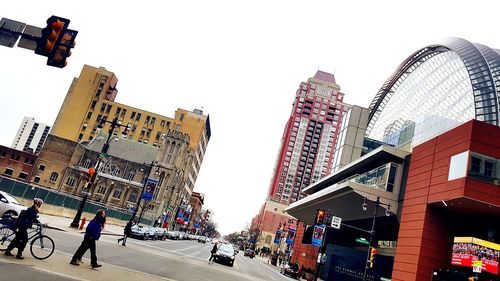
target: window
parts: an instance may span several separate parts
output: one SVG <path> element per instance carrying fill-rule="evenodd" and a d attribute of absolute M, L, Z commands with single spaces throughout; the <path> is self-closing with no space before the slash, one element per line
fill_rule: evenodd
<path fill-rule="evenodd" d="M 4 173 L 4 174 L 8 176 L 12 176 L 13 174 L 13 169 L 8 168 L 7 167 Z"/>
<path fill-rule="evenodd" d="M 92 110 L 95 109 L 95 108 L 97 101 L 93 100 L 95 101 L 92 101 L 91 108 Z"/>
<path fill-rule="evenodd" d="M 34 181 L 34 183 L 39 183 L 40 181 L 40 177 L 39 176 L 35 176 Z"/>
<path fill-rule="evenodd" d="M 115 189 L 113 193 L 113 197 L 115 198 L 119 198 L 118 199 L 121 197 L 123 190 L 120 188 L 116 189 Z"/>
<path fill-rule="evenodd" d="M 137 113 L 136 118 L 136 119 L 134 120 L 139 121 L 141 117 L 141 113 Z"/>
<path fill-rule="evenodd" d="M 88 112 L 87 115 L 86 119 L 89 120 L 91 118 L 92 114 L 92 112 Z"/>
<path fill-rule="evenodd" d="M 106 193 L 107 187 L 104 185 L 100 185 L 97 191 L 98 194 L 104 195 Z"/>
<path fill-rule="evenodd" d="M 83 163 L 83 167 L 85 168 L 89 168 L 91 164 L 91 160 L 90 159 L 86 159 Z"/>
<path fill-rule="evenodd" d="M 80 133 L 78 139 L 78 140 L 82 140 L 83 138 L 83 133 Z"/>
<path fill-rule="evenodd" d="M 136 116 L 136 112 L 134 110 L 131 114 L 131 117 L 130 118 L 132 119 Z"/>
<path fill-rule="evenodd" d="M 50 177 L 49 180 L 53 182 L 55 182 L 58 178 L 58 173 L 54 172 L 52 172 Z"/>
<path fill-rule="evenodd" d="M 41 164 L 40 166 L 39 164 L 39 169 L 38 170 L 43 172 L 45 169 L 45 165 Z"/>
<path fill-rule="evenodd" d="M 26 180 L 28 176 L 28 174 L 23 172 L 20 172 L 18 178 Z"/>
<path fill-rule="evenodd" d="M 479 154 L 480 153 L 471 152 L 469 165 L 468 176 L 480 180 L 488 182 L 492 182 L 496 184 L 500 181 L 500 169 L 496 168 L 500 166 L 500 159 L 496 159 L 496 158 L 485 155 Z"/>
<path fill-rule="evenodd" d="M 136 202 L 137 200 L 137 195 L 138 195 L 137 191 L 133 191 L 130 195 L 128 201 L 132 202 Z"/>
<path fill-rule="evenodd" d="M 76 181 L 74 177 L 69 177 L 66 182 L 66 184 L 68 187 L 72 187 L 74 186 Z"/>
<path fill-rule="evenodd" d="M 134 171 L 129 171 L 126 178 L 127 180 L 132 181 L 134 179 L 135 173 Z"/>

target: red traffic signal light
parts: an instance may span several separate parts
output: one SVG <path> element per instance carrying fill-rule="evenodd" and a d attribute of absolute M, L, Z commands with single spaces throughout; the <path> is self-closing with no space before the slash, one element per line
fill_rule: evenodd
<path fill-rule="evenodd" d="M 89 168 L 86 175 L 85 176 L 85 181 L 89 182 L 90 183 L 92 182 L 95 176 L 95 169 L 93 168 Z"/>
<path fill-rule="evenodd" d="M 325 210 L 319 209 L 318 209 L 315 220 L 315 225 L 322 225 L 324 224 L 325 214 Z"/>

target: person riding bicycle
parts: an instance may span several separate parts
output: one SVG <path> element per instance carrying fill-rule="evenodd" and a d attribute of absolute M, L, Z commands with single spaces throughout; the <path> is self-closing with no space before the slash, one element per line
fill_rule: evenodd
<path fill-rule="evenodd" d="M 18 217 L 13 224 L 12 230 L 16 232 L 15 238 L 12 241 L 7 248 L 4 254 L 8 256 L 14 256 L 11 252 L 16 246 L 18 249 L 16 257 L 18 259 L 24 259 L 22 254 L 25 247 L 28 241 L 28 228 L 31 228 L 33 223 L 39 223 L 38 219 L 37 219 L 40 207 L 43 203 L 43 199 L 35 198 L 31 207 L 20 213 Z"/>

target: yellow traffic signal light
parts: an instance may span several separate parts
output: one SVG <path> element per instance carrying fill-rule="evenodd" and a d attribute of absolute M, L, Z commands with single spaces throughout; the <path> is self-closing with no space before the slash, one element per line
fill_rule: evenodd
<path fill-rule="evenodd" d="M 370 247 L 370 251 L 369 266 L 371 268 L 373 267 L 373 263 L 374 263 L 375 256 L 377 253 L 377 249 L 373 247 Z"/>
<path fill-rule="evenodd" d="M 315 220 L 315 225 L 322 225 L 324 224 L 325 214 L 325 210 L 319 209 L 318 209 Z"/>

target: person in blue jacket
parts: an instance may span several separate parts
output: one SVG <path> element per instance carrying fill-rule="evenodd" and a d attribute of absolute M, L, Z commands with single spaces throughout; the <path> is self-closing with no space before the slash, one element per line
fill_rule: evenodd
<path fill-rule="evenodd" d="M 106 220 L 106 215 L 104 210 L 98 210 L 95 217 L 91 221 L 86 228 L 84 238 L 80 246 L 75 253 L 71 259 L 70 264 L 77 266 L 79 266 L 78 260 L 81 260 L 86 251 L 90 248 L 91 258 L 91 264 L 92 268 L 97 268 L 103 266 L 97 263 L 96 248 L 96 241 L 99 240 L 100 236 Z"/>
<path fill-rule="evenodd" d="M 22 254 L 25 247 L 28 241 L 28 228 L 31 228 L 33 223 L 40 223 L 37 219 L 40 207 L 43 203 L 43 199 L 35 198 L 31 207 L 20 213 L 18 217 L 14 222 L 11 229 L 16 232 L 15 238 L 12 241 L 7 248 L 4 254 L 8 256 L 14 256 L 11 252 L 16 246 L 18 249 L 16 257 L 18 259 L 24 259 Z"/>

